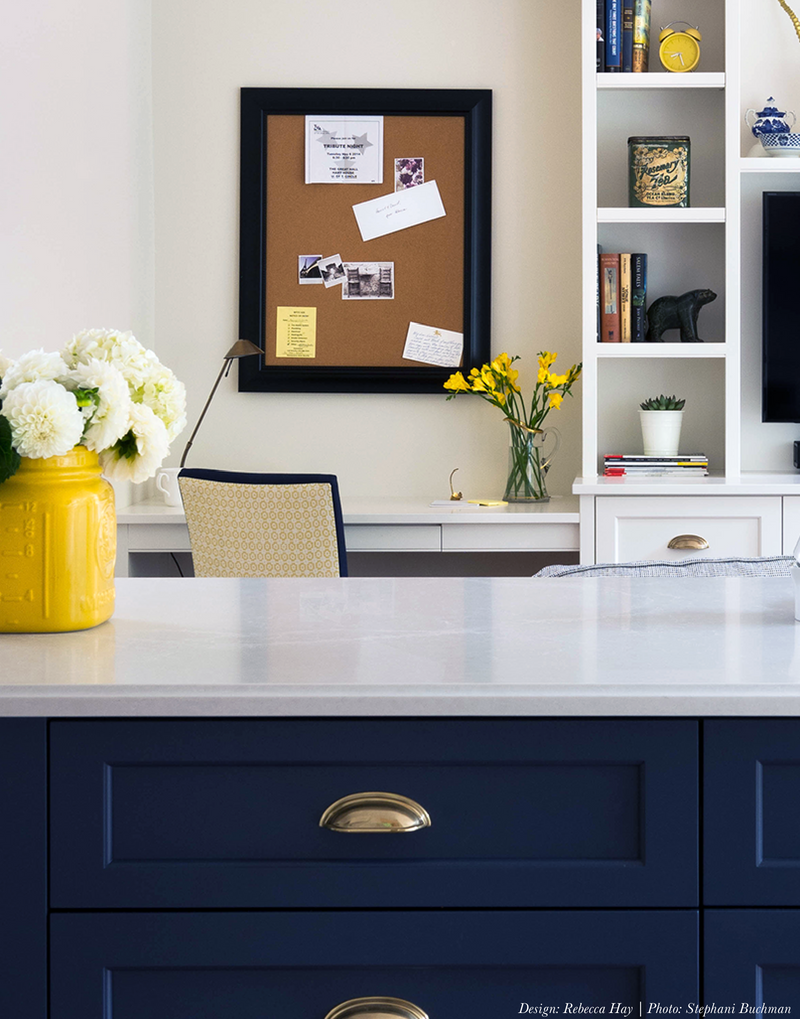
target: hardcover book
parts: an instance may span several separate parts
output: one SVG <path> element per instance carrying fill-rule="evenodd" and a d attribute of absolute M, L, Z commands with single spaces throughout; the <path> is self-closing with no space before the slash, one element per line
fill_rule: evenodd
<path fill-rule="evenodd" d="M 606 72 L 621 72 L 622 50 L 622 0 L 606 0 Z"/>
<path fill-rule="evenodd" d="M 634 15 L 634 0 L 623 0 L 622 17 L 622 72 L 632 72 L 633 35 Z"/>
<path fill-rule="evenodd" d="M 631 342 L 632 309 L 631 304 L 631 255 L 626 253 L 620 253 L 620 342 Z"/>
<path fill-rule="evenodd" d="M 620 317 L 619 254 L 603 252 L 600 256 L 601 306 L 601 342 L 620 342 Z"/>
<path fill-rule="evenodd" d="M 597 0 L 596 10 L 597 16 L 597 54 L 596 69 L 599 74 L 605 71 L 605 0 Z"/>
<path fill-rule="evenodd" d="M 597 314 L 596 319 L 597 341 L 601 342 L 601 285 L 600 262 L 600 256 L 603 250 L 602 245 L 597 244 L 596 285 L 596 304 Z"/>
<path fill-rule="evenodd" d="M 632 53 L 632 72 L 648 72 L 650 38 L 651 0 L 634 0 L 634 11 Z"/>
<path fill-rule="evenodd" d="M 647 330 L 646 301 L 647 283 L 647 253 L 631 253 L 631 342 L 645 342 Z"/>

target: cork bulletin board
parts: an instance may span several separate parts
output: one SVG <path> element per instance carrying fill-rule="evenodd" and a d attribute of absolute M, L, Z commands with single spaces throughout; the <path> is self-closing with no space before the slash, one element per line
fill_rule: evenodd
<path fill-rule="evenodd" d="M 243 88 L 241 92 L 240 334 L 260 346 L 265 354 L 239 360 L 239 391 L 441 392 L 442 384 L 457 367 L 467 371 L 489 358 L 490 293 L 491 92 L 484 90 L 380 90 Z M 378 121 L 382 134 L 382 161 L 372 153 L 374 164 L 383 168 L 383 182 L 307 182 L 307 147 L 313 146 L 306 117 Z M 408 202 L 412 210 L 421 199 L 441 202 L 435 217 L 367 240 L 353 207 L 374 202 L 368 214 Z M 418 326 L 454 341 L 464 337 L 458 365 L 429 363 L 425 347 L 405 345 Z"/>

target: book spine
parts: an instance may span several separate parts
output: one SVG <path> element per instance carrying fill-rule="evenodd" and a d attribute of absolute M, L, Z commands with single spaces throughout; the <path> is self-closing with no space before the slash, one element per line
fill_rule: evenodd
<path fill-rule="evenodd" d="M 596 285 L 596 299 L 597 315 L 596 319 L 597 341 L 601 342 L 601 286 L 600 263 L 600 256 L 603 251 L 602 245 L 597 244 L 597 262 Z"/>
<path fill-rule="evenodd" d="M 601 342 L 620 342 L 620 319 L 619 254 L 609 253 L 602 253 L 600 257 L 601 295 Z"/>
<path fill-rule="evenodd" d="M 604 476 L 609 477 L 669 477 L 673 478 L 678 477 L 703 477 L 708 476 L 709 471 L 700 469 L 687 471 L 651 470 L 639 472 L 635 472 L 622 468 L 611 468 L 604 471 Z"/>
<path fill-rule="evenodd" d="M 634 73 L 648 71 L 650 40 L 651 0 L 634 0 L 634 15 L 632 49 L 632 69 Z"/>
<path fill-rule="evenodd" d="M 631 342 L 645 342 L 647 331 L 646 302 L 647 282 L 647 253 L 632 253 L 631 257 Z"/>
<path fill-rule="evenodd" d="M 597 0 L 596 6 L 597 20 L 597 62 L 596 69 L 599 74 L 605 72 L 605 0 Z"/>
<path fill-rule="evenodd" d="M 620 256 L 620 342 L 631 342 L 631 255 L 623 252 Z"/>
<path fill-rule="evenodd" d="M 621 47 L 622 11 L 621 5 L 623 0 L 606 0 L 606 72 L 621 72 L 622 51 Z"/>
<path fill-rule="evenodd" d="M 634 13 L 634 0 L 623 0 L 622 17 L 622 72 L 632 72 L 633 33 Z"/>

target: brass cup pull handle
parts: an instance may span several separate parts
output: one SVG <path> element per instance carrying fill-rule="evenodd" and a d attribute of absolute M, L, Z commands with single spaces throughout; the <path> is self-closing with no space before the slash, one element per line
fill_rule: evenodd
<path fill-rule="evenodd" d="M 401 795 L 387 792 L 362 792 L 348 795 L 334 802 L 322 814 L 318 825 L 333 831 L 366 833 L 389 832 L 408 832 L 431 826 L 431 820 L 427 811 L 412 799 Z"/>
<path fill-rule="evenodd" d="M 325 1019 L 388 1019 L 428 1019 L 427 1013 L 412 1003 L 402 999 L 391 997 L 363 997 L 343 1002 L 333 1008 L 327 1015 Z"/>
<path fill-rule="evenodd" d="M 704 550 L 710 547 L 707 540 L 701 536 L 692 534 L 682 534 L 674 537 L 670 540 L 667 547 L 670 549 Z"/>

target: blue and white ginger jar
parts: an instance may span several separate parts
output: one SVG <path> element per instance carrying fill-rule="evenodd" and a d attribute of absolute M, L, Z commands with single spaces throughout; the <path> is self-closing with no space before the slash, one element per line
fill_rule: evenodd
<path fill-rule="evenodd" d="M 760 111 L 756 111 L 752 108 L 747 110 L 745 114 L 745 123 L 750 126 L 754 136 L 758 139 L 766 135 L 789 134 L 796 119 L 794 112 L 790 111 L 780 111 L 773 105 L 775 101 L 773 97 L 769 97 L 766 106 Z M 749 117 L 752 113 L 754 119 L 751 124 Z M 791 122 L 787 124 L 786 117 L 791 117 Z"/>

